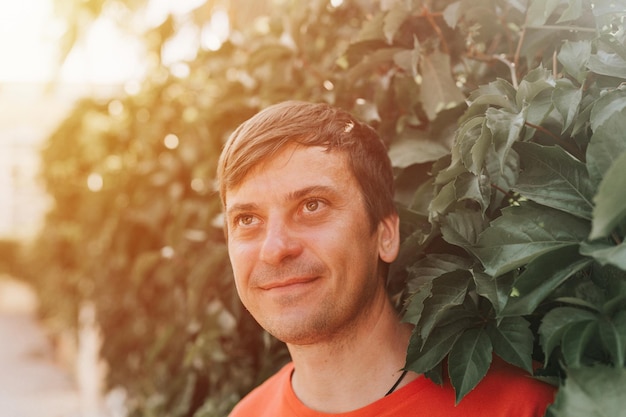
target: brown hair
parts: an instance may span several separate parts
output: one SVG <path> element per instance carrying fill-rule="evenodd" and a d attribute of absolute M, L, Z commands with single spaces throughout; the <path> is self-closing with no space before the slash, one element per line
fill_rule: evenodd
<path fill-rule="evenodd" d="M 323 146 L 330 151 L 338 150 L 347 154 L 350 168 L 361 188 L 373 231 L 382 219 L 395 212 L 392 167 L 384 144 L 374 129 L 367 125 L 358 121 L 347 112 L 324 103 L 310 103 L 295 101 L 287 101 L 266 108 L 239 126 L 231 135 L 225 145 L 218 163 L 217 177 L 222 204 L 226 207 L 226 191 L 240 185 L 248 173 L 259 163 L 274 156 L 287 145 L 294 143 L 306 146 Z"/>

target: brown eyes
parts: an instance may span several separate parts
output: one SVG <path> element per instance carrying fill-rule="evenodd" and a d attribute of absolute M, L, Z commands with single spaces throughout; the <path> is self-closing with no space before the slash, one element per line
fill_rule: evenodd
<path fill-rule="evenodd" d="M 237 217 L 235 222 L 237 225 L 244 226 L 249 226 L 253 224 L 255 220 L 255 217 L 251 215 L 242 215 Z"/>
<path fill-rule="evenodd" d="M 312 212 L 318 210 L 320 205 L 320 201 L 318 200 L 309 200 L 311 201 L 307 201 L 304 205 L 304 209 L 309 212 Z"/>
<path fill-rule="evenodd" d="M 246 228 L 253 227 L 261 223 L 261 218 L 254 214 L 242 214 L 235 217 L 233 223 L 236 226 L 242 227 Z M 302 206 L 302 214 L 311 214 L 319 211 L 326 203 L 322 200 L 315 198 L 303 202 Z"/>

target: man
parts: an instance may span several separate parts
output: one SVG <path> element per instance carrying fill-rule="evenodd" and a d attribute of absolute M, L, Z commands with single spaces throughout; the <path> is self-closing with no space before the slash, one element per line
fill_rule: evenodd
<path fill-rule="evenodd" d="M 412 328 L 401 322 L 385 291 L 386 274 L 399 249 L 399 223 L 393 200 L 393 173 L 385 147 L 373 129 L 359 122 L 347 113 L 324 104 L 314 104 L 290 101 L 269 107 L 242 124 L 230 137 L 221 155 L 218 168 L 218 181 L 224 209 L 228 247 L 238 293 L 244 305 L 264 329 L 287 344 L 292 362 L 242 400 L 233 410 L 231 417 L 252 416 L 256 417 L 379 416 L 541 416 L 552 399 L 553 390 L 510 367 L 494 367 L 485 379 L 455 407 L 453 389 L 447 384 L 442 388 L 420 375 L 402 370 Z"/>

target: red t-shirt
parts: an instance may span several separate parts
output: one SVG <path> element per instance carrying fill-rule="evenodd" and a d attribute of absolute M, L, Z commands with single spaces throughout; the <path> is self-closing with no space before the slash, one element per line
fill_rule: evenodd
<path fill-rule="evenodd" d="M 234 409 L 229 417 L 407 417 L 540 417 L 544 415 L 548 405 L 553 401 L 555 388 L 533 378 L 520 369 L 495 359 L 491 369 L 483 380 L 455 406 L 455 393 L 448 381 L 443 387 L 422 376 L 390 394 L 371 404 L 357 410 L 335 414 L 322 413 L 308 408 L 298 400 L 292 388 L 290 378 L 294 368 L 293 363 L 287 365 L 244 398 Z"/>

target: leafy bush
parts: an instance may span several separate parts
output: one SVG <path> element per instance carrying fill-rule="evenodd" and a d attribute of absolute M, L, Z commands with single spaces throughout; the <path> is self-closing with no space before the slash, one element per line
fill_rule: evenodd
<path fill-rule="evenodd" d="M 409 266 L 410 286 L 416 291 L 407 302 L 407 317 L 417 324 L 407 359 L 408 367 L 441 381 L 441 361 L 447 356 L 450 377 L 460 400 L 488 370 L 492 351 L 507 361 L 530 371 L 537 334 L 541 349 L 533 357 L 554 368 L 561 364 L 565 371 L 601 364 L 617 367 L 623 378 L 626 329 L 626 246 L 623 242 L 626 223 L 626 206 L 619 193 L 626 177 L 624 125 L 626 62 L 620 45 L 624 44 L 623 16 L 607 5 L 594 7 L 594 16 L 575 9 L 573 3 L 554 15 L 558 22 L 594 22 L 593 31 L 567 26 L 573 34 L 553 53 L 560 65 L 549 70 L 541 66 L 527 72 L 517 85 L 500 78 L 478 88 L 468 98 L 469 106 L 461 120 L 450 155 L 434 166 L 428 187 L 432 197 L 428 210 L 430 230 L 452 247 L 433 254 L 423 244 L 433 238 L 419 230 L 408 250 L 429 253 Z M 544 24 L 550 8 L 535 1 L 527 16 L 527 27 Z M 553 410 L 556 415 L 573 415 L 561 400 Z M 549 369 L 545 372 L 559 376 L 559 369 Z M 459 246 L 465 254 L 451 256 Z"/>
<path fill-rule="evenodd" d="M 105 338 L 102 354 L 110 366 L 108 386 L 122 385 L 128 392 L 131 415 L 224 416 L 236 401 L 286 360 L 285 348 L 261 331 L 240 305 L 233 289 L 212 175 L 222 142 L 236 125 L 265 106 L 288 98 L 330 102 L 350 110 L 376 127 L 388 143 L 396 174 L 403 243 L 398 261 L 393 265 L 388 286 L 394 299 L 416 328 L 407 355 L 407 367 L 441 381 L 444 358 L 459 401 L 484 376 L 493 354 L 530 371 L 534 360 L 545 366 L 537 373 L 564 384 L 552 410 L 553 415 L 594 415 L 595 410 L 625 409 L 612 384 L 625 380 L 626 299 L 626 207 L 620 192 L 624 188 L 626 91 L 625 8 L 611 1 L 533 2 L 527 7 L 515 0 L 382 2 L 380 6 L 354 0 L 335 8 L 323 1 L 285 2 L 271 10 L 269 31 L 242 30 L 217 52 L 199 52 L 186 77 L 178 78 L 163 67 L 155 68 L 138 93 L 106 101 L 84 100 L 51 137 L 43 154 L 46 185 L 57 202 L 33 251 L 31 278 L 39 286 L 46 318 L 74 326 L 81 302 L 93 300 Z"/>

